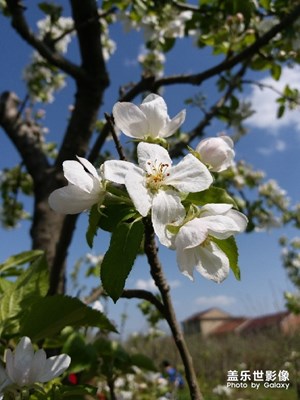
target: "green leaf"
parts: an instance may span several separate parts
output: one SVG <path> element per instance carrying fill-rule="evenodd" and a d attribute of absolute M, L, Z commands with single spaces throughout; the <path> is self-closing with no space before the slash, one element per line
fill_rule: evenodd
<path fill-rule="evenodd" d="M 280 118 L 284 115 L 285 111 L 285 104 L 281 104 L 278 108 L 277 113 L 277 118 Z"/>
<path fill-rule="evenodd" d="M 104 330 L 117 332 L 115 328 L 103 313 L 88 306 L 76 298 L 62 295 L 55 295 L 53 296 L 45 297 L 33 303 L 23 314 L 20 323 L 20 332 L 21 336 L 29 336 L 35 341 L 54 335 L 58 333 L 67 326 L 79 327 L 80 326 L 91 326 L 100 328 Z"/>
<path fill-rule="evenodd" d="M 235 207 L 237 208 L 237 206 L 234 200 L 224 189 L 211 186 L 210 188 L 201 192 L 194 193 L 190 193 L 186 198 L 185 201 L 188 201 L 193 203 L 196 205 L 204 205 L 208 203 L 224 203 L 231 204 Z"/>
<path fill-rule="evenodd" d="M 226 255 L 229 259 L 230 267 L 234 274 L 236 279 L 241 280 L 240 269 L 238 265 L 238 250 L 235 239 L 232 235 L 229 239 L 221 240 L 215 238 L 211 238 L 220 248 Z"/>
<path fill-rule="evenodd" d="M 270 10 L 271 6 L 271 0 L 260 0 L 260 2 L 261 6 L 265 8 L 266 10 Z"/>
<path fill-rule="evenodd" d="M 4 271 L 13 267 L 20 265 L 22 265 L 28 262 L 31 262 L 43 254 L 43 250 L 32 250 L 30 251 L 26 251 L 12 256 L 7 259 L 4 263 L 0 264 L 0 271 Z"/>
<path fill-rule="evenodd" d="M 29 268 L 14 282 L 9 287 L 0 298 L 0 332 L 2 328 L 6 332 L 4 333 L 18 331 L 19 327 L 19 317 L 36 299 L 46 295 L 49 287 L 49 279 L 47 262 L 44 256 L 41 256 L 35 260 Z"/>
<path fill-rule="evenodd" d="M 99 223 L 101 216 L 101 215 L 98 210 L 98 205 L 96 204 L 91 208 L 89 216 L 89 223 L 88 228 L 86 234 L 86 239 L 89 246 L 91 249 L 93 246 L 93 242 L 95 235 L 96 237 L 98 226 L 99 228 Z"/>
<path fill-rule="evenodd" d="M 63 346 L 62 352 L 68 354 L 71 358 L 71 363 L 69 371 L 77 373 L 84 370 L 87 371 L 91 368 L 97 364 L 97 359 L 99 355 L 95 347 L 91 344 L 87 344 L 84 335 L 77 332 L 75 332 L 69 336 Z"/>
<path fill-rule="evenodd" d="M 110 246 L 103 259 L 101 267 L 101 278 L 104 289 L 113 300 L 115 302 L 118 300 L 122 293 L 127 277 L 131 270 L 137 255 L 139 251 L 141 242 L 143 237 L 144 229 L 143 223 L 140 221 L 136 221 L 132 223 L 120 223 L 116 228 L 112 234 Z"/>
<path fill-rule="evenodd" d="M 124 205 L 120 206 L 120 204 L 113 204 L 108 206 L 102 211 L 99 222 L 99 227 L 104 230 L 112 233 L 120 222 L 124 222 L 130 220 L 137 215 L 136 211 L 132 206 L 128 206 Z"/>
<path fill-rule="evenodd" d="M 282 69 L 280 65 L 276 64 L 272 64 L 271 69 L 271 74 L 273 78 L 277 81 L 280 79 Z"/>

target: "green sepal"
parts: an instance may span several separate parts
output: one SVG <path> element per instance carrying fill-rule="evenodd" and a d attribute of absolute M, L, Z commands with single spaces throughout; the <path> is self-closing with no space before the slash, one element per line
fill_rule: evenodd
<path fill-rule="evenodd" d="M 137 255 L 139 252 L 141 243 L 143 238 L 144 226 L 141 220 L 137 220 L 131 223 L 122 222 L 118 224 L 112 234 L 109 248 L 104 257 L 101 266 L 101 270 L 100 274 L 103 287 L 109 296 L 116 302 L 122 294 L 126 280 L 132 268 Z"/>
<path fill-rule="evenodd" d="M 238 250 L 235 239 L 233 236 L 230 237 L 224 240 L 217 239 L 212 237 L 210 239 L 217 244 L 220 249 L 225 253 L 229 260 L 231 270 L 232 270 L 236 279 L 239 280 L 241 279 L 241 275 L 239 266 L 238 265 Z"/>

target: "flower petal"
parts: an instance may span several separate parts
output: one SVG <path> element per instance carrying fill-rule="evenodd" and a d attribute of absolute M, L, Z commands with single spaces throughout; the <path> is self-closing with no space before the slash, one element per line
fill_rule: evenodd
<path fill-rule="evenodd" d="M 87 171 L 92 175 L 98 179 L 99 179 L 99 176 L 97 170 L 94 166 L 93 164 L 92 164 L 86 159 L 82 157 L 76 156 L 77 158 Z"/>
<path fill-rule="evenodd" d="M 169 121 L 167 123 L 160 133 L 160 137 L 166 138 L 174 134 L 183 123 L 185 120 L 186 114 L 186 110 L 183 110 L 176 115 L 176 116 Z"/>
<path fill-rule="evenodd" d="M 209 235 L 219 239 L 226 239 L 232 235 L 240 232 L 240 226 L 231 218 L 226 215 L 216 215 L 200 218 L 199 220 L 203 226 L 205 226 L 208 231 Z"/>
<path fill-rule="evenodd" d="M 201 217 L 207 216 L 214 215 L 226 214 L 232 207 L 232 205 L 231 204 L 223 203 L 211 203 L 204 205 L 201 209 Z"/>
<path fill-rule="evenodd" d="M 150 136 L 154 138 L 160 136 L 160 132 L 165 126 L 169 120 L 167 110 L 167 106 L 164 100 L 161 96 L 154 94 L 150 94 L 145 98 L 143 102 L 140 106 L 140 108 L 146 117 L 149 125 L 148 129 L 147 136 Z"/>
<path fill-rule="evenodd" d="M 212 183 L 213 179 L 210 173 L 204 164 L 200 162 L 197 158 L 190 154 L 188 154 L 175 166 L 171 168 L 170 176 L 165 179 L 165 183 L 171 185 L 180 191 L 187 192 L 198 192 L 207 189 Z"/>
<path fill-rule="evenodd" d="M 184 219 L 185 215 L 185 210 L 177 193 L 174 191 L 169 190 L 169 191 L 160 190 L 153 198 L 152 207 L 152 222 L 154 230 L 160 241 L 164 246 L 170 247 L 173 245 L 172 241 L 173 235 L 168 231 L 166 226 L 169 224 L 175 224 L 180 222 Z"/>
<path fill-rule="evenodd" d="M 5 353 L 6 369 L 7 374 L 9 378 L 12 382 L 15 382 L 15 374 L 14 363 L 14 359 L 12 351 L 10 349 L 6 349 Z"/>
<path fill-rule="evenodd" d="M 141 168 L 149 173 L 154 172 L 150 169 L 154 166 L 157 167 L 162 164 L 166 164 L 171 165 L 172 161 L 169 155 L 167 150 L 159 145 L 142 142 L 138 144 L 137 149 L 138 161 Z"/>
<path fill-rule="evenodd" d="M 127 173 L 133 166 L 133 164 L 129 162 L 120 160 L 109 160 L 104 162 L 103 167 L 103 171 L 104 179 L 106 179 L 119 184 L 125 184 L 125 177 Z"/>
<path fill-rule="evenodd" d="M 248 222 L 248 218 L 242 213 L 236 210 L 228 210 L 230 211 L 225 214 L 230 218 L 233 219 L 239 228 L 239 232 L 243 232 L 246 230 Z"/>
<path fill-rule="evenodd" d="M 28 377 L 30 370 L 31 363 L 34 356 L 34 350 L 31 341 L 28 337 L 22 337 L 22 338 L 16 347 L 13 354 L 9 348 L 6 352 L 6 367 L 7 373 L 11 381 L 21 386 L 28 384 Z"/>
<path fill-rule="evenodd" d="M 198 250 L 199 250 L 199 257 L 198 262 L 195 268 L 200 274 L 206 278 L 214 281 L 220 283 L 228 276 L 230 268 L 228 259 L 224 252 L 223 253 L 215 243 L 211 242 L 204 247 L 200 246 Z"/>
<path fill-rule="evenodd" d="M 44 367 L 39 376 L 39 382 L 46 382 L 51 380 L 60 375 L 69 367 L 71 360 L 69 356 L 65 354 L 61 354 L 61 355 L 51 357 L 46 360 Z"/>
<path fill-rule="evenodd" d="M 177 252 L 176 253 L 178 266 L 183 275 L 187 276 L 190 280 L 194 280 L 193 274 L 194 268 L 197 263 L 198 257 L 198 248 L 186 249 L 178 247 L 179 248 L 176 248 Z"/>
<path fill-rule="evenodd" d="M 4 368 L 0 364 L 0 400 L 1 398 L 1 394 L 4 388 L 9 385 L 11 384 L 11 382 Z"/>
<path fill-rule="evenodd" d="M 129 195 L 134 204 L 135 207 L 139 213 L 143 216 L 147 215 L 151 207 L 152 203 L 152 195 L 147 189 L 145 185 L 145 178 L 143 170 L 137 166 L 133 165 L 131 169 L 127 173 L 125 179 L 125 185 Z"/>
<path fill-rule="evenodd" d="M 28 380 L 29 384 L 32 384 L 36 382 L 41 382 L 39 377 L 42 372 L 44 369 L 46 361 L 46 354 L 44 350 L 43 349 L 39 349 L 39 350 L 35 352 L 31 365 L 30 371 L 28 376 Z"/>
<path fill-rule="evenodd" d="M 148 128 L 149 126 L 147 118 L 141 109 L 137 106 L 131 103 L 127 102 L 117 102 L 113 108 L 113 114 L 115 123 L 118 128 L 126 135 L 133 138 L 137 138 L 141 139 L 148 134 Z"/>
<path fill-rule="evenodd" d="M 65 214 L 76 214 L 81 212 L 90 208 L 95 204 L 102 201 L 104 194 L 103 192 L 102 194 L 99 187 L 99 192 L 91 193 L 87 193 L 76 186 L 70 184 L 62 188 L 56 190 L 50 194 L 48 201 L 51 208 L 58 213 Z"/>
<path fill-rule="evenodd" d="M 208 236 L 208 231 L 206 225 L 202 223 L 203 218 L 197 218 L 188 222 L 180 228 L 179 232 L 176 237 L 175 242 L 176 249 L 178 248 L 182 249 L 186 249 L 193 248 L 198 246 L 205 241 Z"/>
<path fill-rule="evenodd" d="M 210 203 L 212 204 L 207 204 L 202 207 L 201 210 L 201 217 L 211 216 L 216 215 L 223 215 L 227 217 L 232 219 L 236 224 L 238 230 L 235 232 L 241 232 L 245 231 L 246 228 L 248 223 L 248 220 L 246 216 L 240 212 L 236 210 L 232 209 L 232 205 L 223 203 L 214 204 L 216 203 Z"/>
<path fill-rule="evenodd" d="M 71 160 L 63 161 L 63 165 L 64 175 L 68 182 L 76 186 L 77 186 L 84 191 L 88 193 L 92 190 L 94 183 L 94 178 L 84 170 L 84 167 L 79 162 Z"/>

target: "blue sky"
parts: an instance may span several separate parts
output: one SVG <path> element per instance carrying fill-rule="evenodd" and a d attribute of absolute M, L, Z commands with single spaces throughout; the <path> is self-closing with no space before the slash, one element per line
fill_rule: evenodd
<path fill-rule="evenodd" d="M 278 238 L 282 235 L 294 236 L 298 233 L 289 227 L 278 230 L 239 235 L 237 239 L 239 247 L 242 280 L 238 283 L 231 274 L 227 280 L 218 285 L 197 275 L 193 283 L 179 273 L 176 263 L 175 253 L 161 247 L 160 252 L 166 275 L 171 285 L 175 308 L 180 321 L 194 313 L 213 306 L 217 306 L 235 315 L 256 315 L 278 311 L 284 308 L 283 292 L 292 288 L 281 264 Z M 257 112 L 249 121 L 249 134 L 236 145 L 236 160 L 244 159 L 258 169 L 264 170 L 268 179 L 276 179 L 281 187 L 287 191 L 294 205 L 300 197 L 299 180 L 296 176 L 300 166 L 299 150 L 300 144 L 300 119 L 298 110 L 288 114 L 280 121 L 276 121 L 276 109 L 272 92 L 249 87 L 244 96 L 253 101 L 253 105 Z M 140 69 L 136 59 L 141 49 L 140 34 L 125 34 L 119 26 L 111 30 L 111 37 L 117 41 L 118 49 L 107 64 L 111 75 L 111 85 L 105 95 L 105 103 L 99 115 L 102 119 L 104 112 L 109 112 L 117 99 L 120 85 L 139 80 Z M 9 90 L 15 91 L 21 99 L 25 97 L 26 92 L 22 77 L 22 68 L 29 60 L 31 52 L 29 46 L 21 40 L 9 26 L 9 21 L 0 16 L 0 37 L 4 38 L 0 46 L 2 57 L 0 91 Z M 217 61 L 207 51 L 202 57 L 195 51 L 192 40 L 182 39 L 167 58 L 166 74 L 198 72 Z M 68 106 L 72 104 L 74 92 L 74 85 L 69 79 L 67 87 L 58 93 L 56 102 L 47 106 L 45 124 L 50 130 L 48 137 L 50 141 L 59 139 L 65 131 L 68 115 Z M 208 98 L 208 102 L 214 101 L 216 92 L 212 82 L 207 81 L 202 87 L 178 86 L 164 90 L 163 95 L 168 105 L 171 118 L 184 107 L 184 100 L 201 90 Z M 29 223 L 23 221 L 15 231 L 0 231 L 1 241 L 0 262 L 10 255 L 30 248 Z M 124 309 L 128 313 L 127 332 L 146 328 L 146 323 L 136 306 L 136 302 L 120 300 L 116 305 L 108 304 L 109 316 L 118 323 Z M 127 288 L 144 288 L 155 290 L 151 281 L 146 260 L 139 256 L 127 282 Z M 82 214 L 79 220 L 77 231 L 72 245 L 68 264 L 70 269 L 76 260 L 90 250 L 86 244 L 84 236 L 87 225 L 87 214 Z M 1 147 L 0 167 L 10 167 L 19 162 L 18 154 L 3 132 L 1 132 Z M 294 86 L 300 88 L 300 69 L 291 69 L 285 68 L 279 85 L 289 82 Z M 187 108 L 187 117 L 182 129 L 189 131 L 202 117 L 196 108 Z M 106 234 L 99 231 L 92 254 L 104 253 L 110 240 Z M 211 137 L 224 128 L 219 124 L 213 124 L 206 132 Z M 76 43 L 73 39 L 70 49 L 70 58 L 77 61 L 78 57 Z M 35 13 L 30 18 L 32 23 L 42 15 Z M 98 282 L 89 280 L 83 284 L 96 286 Z M 29 212 L 33 204 L 26 199 L 26 206 Z M 256 75 L 256 79 L 269 79 L 262 75 Z M 125 144 L 128 138 L 122 137 Z"/>

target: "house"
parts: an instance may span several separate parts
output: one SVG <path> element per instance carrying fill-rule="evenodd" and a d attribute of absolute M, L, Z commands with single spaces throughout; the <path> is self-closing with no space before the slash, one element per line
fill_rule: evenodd
<path fill-rule="evenodd" d="M 220 325 L 213 331 L 211 332 L 211 336 L 219 336 L 217 337 L 223 336 L 234 333 L 239 333 L 239 329 L 247 320 L 247 318 L 243 317 L 232 317 L 232 318 Z"/>
<path fill-rule="evenodd" d="M 183 331 L 185 335 L 200 334 L 204 337 L 212 336 L 217 337 L 225 336 L 231 334 L 246 335 L 259 333 L 263 332 L 267 333 L 276 331 L 281 332 L 286 335 L 300 332 L 300 315 L 295 315 L 288 311 L 284 311 L 251 318 L 233 316 L 217 308 L 210 308 L 210 309 L 197 313 L 188 318 L 182 322 Z"/>
<path fill-rule="evenodd" d="M 197 313 L 182 322 L 182 326 L 184 334 L 188 335 L 195 334 L 200 334 L 205 337 L 208 336 L 216 329 L 221 325 L 227 322 L 232 319 L 231 315 L 217 308 L 210 308 L 210 309 Z"/>
<path fill-rule="evenodd" d="M 249 334 L 274 332 L 275 331 L 280 332 L 286 335 L 290 334 L 294 334 L 296 331 L 300 331 L 300 316 L 297 316 L 292 313 L 288 311 L 284 311 L 276 313 L 265 315 L 258 317 L 248 319 L 236 329 L 236 333 L 243 335 L 249 335 Z"/>

